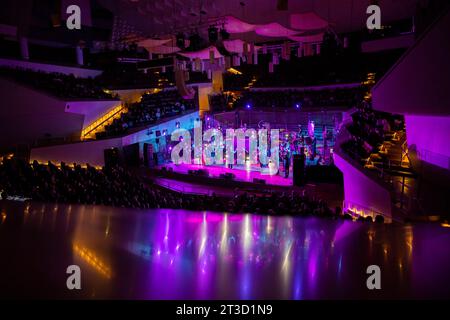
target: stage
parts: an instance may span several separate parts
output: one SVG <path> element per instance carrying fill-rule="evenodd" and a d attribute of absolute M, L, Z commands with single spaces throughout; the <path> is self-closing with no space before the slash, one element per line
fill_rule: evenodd
<path fill-rule="evenodd" d="M 264 169 L 261 171 L 260 165 L 242 166 L 234 165 L 232 169 L 222 166 L 210 166 L 202 165 L 184 164 L 176 165 L 172 163 L 169 163 L 156 168 L 161 170 L 164 166 L 167 170 L 171 170 L 176 173 L 183 174 L 189 174 L 189 171 L 203 170 L 207 171 L 210 178 L 220 178 L 221 175 L 226 174 L 233 174 L 234 178 L 233 181 L 241 182 L 254 183 L 256 179 L 263 180 L 265 185 L 288 187 L 293 186 L 292 169 L 288 178 L 284 178 L 284 171 L 280 171 L 277 175 L 269 175 L 268 169 Z"/>

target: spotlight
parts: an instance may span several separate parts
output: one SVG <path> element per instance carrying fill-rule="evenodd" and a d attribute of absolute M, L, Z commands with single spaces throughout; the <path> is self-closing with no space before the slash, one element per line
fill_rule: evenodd
<path fill-rule="evenodd" d="M 300 109 L 301 108 L 301 104 L 299 103 L 298 103 L 295 105 L 296 109 Z"/>
<path fill-rule="evenodd" d="M 249 104 L 247 104 L 246 107 L 247 109 L 251 109 L 251 105 Z"/>

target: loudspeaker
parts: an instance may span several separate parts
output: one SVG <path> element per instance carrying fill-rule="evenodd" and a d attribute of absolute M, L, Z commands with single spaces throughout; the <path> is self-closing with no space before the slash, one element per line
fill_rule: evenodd
<path fill-rule="evenodd" d="M 154 155 L 154 151 L 153 146 L 152 144 L 144 143 L 143 155 L 144 159 L 144 165 L 151 168 L 155 166 L 155 163 L 153 155 Z"/>
<path fill-rule="evenodd" d="M 128 166 L 133 167 L 139 166 L 140 162 L 139 151 L 139 143 L 136 143 L 123 147 L 123 152 L 125 164 Z"/>
<path fill-rule="evenodd" d="M 118 148 L 110 148 L 108 149 L 104 149 L 104 161 L 105 167 L 109 167 L 118 165 L 120 163 L 119 152 Z"/>
<path fill-rule="evenodd" d="M 296 186 L 301 186 L 305 184 L 306 183 L 305 164 L 305 157 L 303 149 L 301 153 L 301 154 L 293 156 L 293 184 Z"/>

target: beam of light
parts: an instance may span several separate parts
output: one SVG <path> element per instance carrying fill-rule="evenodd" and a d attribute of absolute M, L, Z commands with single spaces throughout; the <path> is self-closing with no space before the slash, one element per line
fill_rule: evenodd
<path fill-rule="evenodd" d="M 355 231 L 360 228 L 361 228 L 361 224 L 357 224 L 352 222 L 345 221 L 336 229 L 333 241 L 335 244 L 339 241 L 347 237 Z"/>
<path fill-rule="evenodd" d="M 414 241 L 413 234 L 413 227 L 409 225 L 405 227 L 406 230 L 405 235 L 405 243 L 408 249 L 408 260 L 410 260 L 412 256 L 413 250 L 413 239 Z"/>
<path fill-rule="evenodd" d="M 267 216 L 266 220 L 267 218 L 266 233 L 269 234 L 270 234 L 273 228 L 272 229 L 271 222 L 271 218 L 272 217 L 268 216 Z"/>
<path fill-rule="evenodd" d="M 220 249 L 222 256 L 227 251 L 228 237 L 228 217 L 226 213 L 224 216 L 224 219 L 222 223 L 222 235 L 220 245 Z"/>
<path fill-rule="evenodd" d="M 288 248 L 285 250 L 283 263 L 282 265 L 282 269 L 288 269 L 290 260 L 289 259 L 290 254 L 292 247 L 292 243 L 293 242 L 289 241 L 289 245 L 285 248 Z"/>
<path fill-rule="evenodd" d="M 243 245 L 244 259 L 247 259 L 248 257 L 249 251 L 251 248 L 251 237 L 252 237 L 250 221 L 250 215 L 246 213 L 243 228 Z"/>
<path fill-rule="evenodd" d="M 201 233 L 201 240 L 198 253 L 198 258 L 200 259 L 203 255 L 204 254 L 207 241 L 207 224 L 206 213 L 203 214 L 203 219 Z"/>
<path fill-rule="evenodd" d="M 169 218 L 168 213 L 166 213 L 166 217 L 165 232 L 164 241 L 167 245 L 168 239 L 168 238 L 170 227 L 170 222 Z"/>
<path fill-rule="evenodd" d="M 110 230 L 110 215 L 108 215 L 107 218 L 107 220 L 105 232 L 105 237 L 108 237 Z"/>
<path fill-rule="evenodd" d="M 92 267 L 99 273 L 108 279 L 112 278 L 111 277 L 111 268 L 104 263 L 94 252 L 82 246 L 75 243 L 73 247 L 74 252 L 80 256 L 86 263 Z"/>

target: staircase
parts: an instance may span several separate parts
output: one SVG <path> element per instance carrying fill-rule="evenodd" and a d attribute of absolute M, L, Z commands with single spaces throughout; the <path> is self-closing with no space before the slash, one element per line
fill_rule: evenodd
<path fill-rule="evenodd" d="M 420 209 L 416 198 L 418 185 L 417 176 L 412 168 L 408 153 L 405 129 L 386 134 L 386 138 L 379 148 L 377 152 L 373 152 L 365 161 L 364 168 L 376 173 L 380 179 L 392 186 L 392 193 L 393 209 L 397 215 L 406 217 L 407 215 L 420 213 Z"/>
<path fill-rule="evenodd" d="M 82 130 L 81 140 L 95 139 L 97 132 L 101 132 L 105 130 L 105 126 L 109 125 L 116 119 L 120 118 L 121 114 L 128 111 L 127 107 L 123 105 L 119 105 L 107 113 L 96 120 L 88 126 Z"/>

